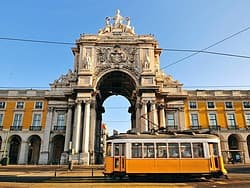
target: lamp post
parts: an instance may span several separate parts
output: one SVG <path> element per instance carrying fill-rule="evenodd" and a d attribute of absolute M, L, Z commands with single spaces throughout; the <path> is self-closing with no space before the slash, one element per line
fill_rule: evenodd
<path fill-rule="evenodd" d="M 72 149 L 72 141 L 69 142 L 68 156 L 68 170 L 71 170 L 71 172 L 73 168 L 72 157 L 72 152 L 73 154 Z"/>

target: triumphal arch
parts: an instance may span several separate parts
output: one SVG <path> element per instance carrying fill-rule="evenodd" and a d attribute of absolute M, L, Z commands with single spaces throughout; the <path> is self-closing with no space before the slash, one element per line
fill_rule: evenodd
<path fill-rule="evenodd" d="M 160 55 L 163 49 L 159 48 L 157 40 L 151 35 L 136 35 L 135 28 L 131 25 L 129 17 L 123 17 L 118 9 L 115 16 L 106 17 L 104 28 L 100 29 L 98 34 L 82 34 L 76 42 L 76 47 L 71 48 L 74 55 L 74 68 L 65 75 L 63 75 L 53 83 L 47 97 L 49 101 L 49 112 L 47 120 L 47 124 L 53 124 L 53 114 L 65 110 L 67 115 L 64 148 L 65 158 L 67 158 L 67 151 L 72 150 L 72 160 L 82 164 L 98 163 L 101 159 L 102 155 L 101 140 L 101 134 L 102 114 L 105 110 L 102 103 L 109 97 L 113 95 L 121 95 L 127 98 L 130 104 L 128 111 L 131 115 L 131 132 L 143 132 L 154 131 L 160 129 L 166 129 L 166 115 L 168 111 L 174 112 L 174 116 L 177 127 L 171 128 L 180 130 L 184 129 L 184 101 L 186 95 L 182 88 L 182 84 L 160 70 Z M 47 126 L 45 131 L 48 138 L 53 136 Z M 46 148 L 43 148 L 45 154 Z"/>

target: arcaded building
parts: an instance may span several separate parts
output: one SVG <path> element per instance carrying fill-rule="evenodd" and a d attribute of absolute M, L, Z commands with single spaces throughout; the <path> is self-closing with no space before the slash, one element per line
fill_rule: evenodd
<path fill-rule="evenodd" d="M 49 90 L 0 90 L 0 144 L 2 157 L 8 156 L 11 164 L 66 164 L 69 160 L 75 163 L 86 165 L 102 163 L 105 137 L 107 132 L 102 121 L 102 115 L 105 111 L 103 104 L 106 99 L 113 95 L 122 95 L 130 102 L 129 112 L 131 116 L 131 132 L 179 131 L 208 132 L 220 136 L 225 162 L 232 162 L 231 158 L 236 162 L 249 163 L 250 133 L 248 129 L 250 125 L 250 91 L 244 90 L 205 90 L 193 91 L 183 90 L 183 85 L 169 75 L 160 70 L 160 55 L 162 50 L 158 45 L 158 41 L 151 35 L 137 35 L 129 17 L 123 17 L 118 10 L 114 16 L 106 17 L 104 27 L 95 34 L 82 34 L 72 48 L 73 56 L 72 68 L 65 74 L 51 83 Z"/>

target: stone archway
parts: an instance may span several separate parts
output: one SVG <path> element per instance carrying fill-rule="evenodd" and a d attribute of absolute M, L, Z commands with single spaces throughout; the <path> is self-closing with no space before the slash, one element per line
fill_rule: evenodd
<path fill-rule="evenodd" d="M 51 163 L 54 164 L 60 164 L 61 156 L 63 152 L 64 148 L 64 145 L 65 139 L 63 135 L 57 135 L 53 137 L 52 142 L 52 154 Z"/>
<path fill-rule="evenodd" d="M 28 142 L 28 158 L 27 160 L 28 164 L 38 164 L 40 151 L 41 142 L 41 138 L 40 137 L 36 135 L 33 135 L 29 137 Z"/>
<path fill-rule="evenodd" d="M 134 29 L 130 24 L 130 19 L 121 19 L 116 16 L 105 19 L 105 27 L 99 30 L 97 35 L 82 34 L 72 49 L 74 56 L 74 70 L 69 70 L 67 74 L 60 77 L 51 85 L 51 92 L 49 96 L 52 101 L 60 98 L 64 103 L 66 110 L 68 108 L 67 121 L 65 153 L 72 150 L 72 161 L 78 163 L 88 165 L 101 161 L 103 151 L 101 147 L 102 143 L 101 134 L 102 114 L 105 110 L 102 103 L 109 97 L 113 95 L 120 95 L 126 98 L 130 102 L 129 112 L 131 115 L 131 130 L 138 132 L 153 132 L 166 129 L 166 113 L 169 107 L 174 113 L 174 118 L 179 125 L 175 127 L 179 130 L 185 129 L 184 124 L 184 104 L 182 100 L 186 98 L 186 94 L 182 90 L 182 84 L 160 70 L 160 56 L 162 49 L 159 48 L 157 40 L 151 35 L 136 35 Z M 48 104 L 52 109 L 59 108 L 54 101 Z M 110 24 L 111 19 L 114 23 Z M 53 112 L 51 112 L 51 117 L 53 116 Z"/>
<path fill-rule="evenodd" d="M 19 152 L 20 152 L 21 142 L 21 137 L 17 135 L 14 135 L 10 137 L 9 140 L 9 145 L 10 143 L 9 148 L 9 164 L 18 164 Z"/>

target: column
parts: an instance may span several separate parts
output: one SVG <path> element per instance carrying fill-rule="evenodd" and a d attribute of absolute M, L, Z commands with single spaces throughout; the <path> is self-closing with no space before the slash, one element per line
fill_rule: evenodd
<path fill-rule="evenodd" d="M 179 108 L 178 113 L 179 118 L 179 122 L 176 124 L 178 125 L 177 129 L 180 130 L 186 130 L 187 129 L 185 119 L 184 109 L 183 108 Z"/>
<path fill-rule="evenodd" d="M 74 126 L 73 131 L 74 129 L 73 136 L 73 148 L 71 148 L 75 151 L 72 153 L 79 153 L 80 136 L 81 119 L 82 107 L 82 101 L 77 101 L 76 111 L 74 119 Z"/>
<path fill-rule="evenodd" d="M 49 156 L 49 150 L 50 138 L 50 134 L 52 125 L 53 117 L 54 108 L 53 107 L 49 107 L 48 110 L 46 122 L 44 133 L 43 141 L 41 143 L 41 148 L 39 160 L 39 164 L 48 164 Z"/>
<path fill-rule="evenodd" d="M 72 106 L 70 106 L 68 107 L 67 118 L 66 126 L 65 141 L 64 148 L 64 152 L 67 152 L 68 150 L 70 139 L 72 128 L 71 129 L 72 123 Z"/>
<path fill-rule="evenodd" d="M 140 128 L 141 122 L 140 124 L 141 120 L 140 113 L 142 105 L 140 104 L 136 104 L 136 115 L 135 120 L 136 118 L 135 124 L 136 122 L 135 126 L 135 130 L 138 132 L 140 132 Z"/>
<path fill-rule="evenodd" d="M 89 165 L 89 137 L 90 121 L 90 101 L 86 101 L 85 105 L 84 118 L 83 136 L 82 153 L 82 157 L 81 157 L 83 161 L 84 165 Z"/>
<path fill-rule="evenodd" d="M 160 128 L 166 128 L 165 112 L 164 106 L 161 106 L 160 111 Z"/>
<path fill-rule="evenodd" d="M 91 158 L 90 162 L 91 164 L 95 164 L 95 157 L 96 159 L 95 152 L 95 143 L 96 135 L 95 137 L 96 129 L 96 102 L 95 99 L 91 105 L 90 110 L 91 115 L 90 122 L 91 122 L 90 125 L 91 125 L 90 130 L 90 144 L 89 142 L 90 149 L 89 147 L 90 155 L 90 160 Z"/>
<path fill-rule="evenodd" d="M 151 115 L 152 119 L 149 121 L 151 121 L 151 125 L 150 129 L 156 129 L 154 130 L 158 129 L 158 125 L 159 127 L 158 122 L 158 115 L 156 105 L 155 103 L 151 103 L 151 109 L 152 117 Z"/>
<path fill-rule="evenodd" d="M 19 151 L 20 153 L 19 152 L 18 164 L 27 164 L 28 158 L 28 145 L 26 141 L 22 141 L 21 144 L 21 146 Z"/>
<path fill-rule="evenodd" d="M 147 107 L 147 103 L 145 102 L 142 103 L 141 116 L 141 123 L 140 132 L 144 132 L 148 131 L 148 116 Z"/>

